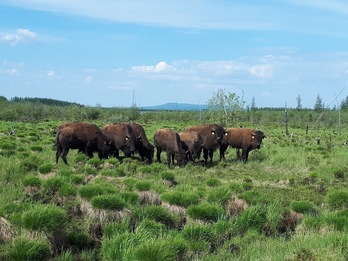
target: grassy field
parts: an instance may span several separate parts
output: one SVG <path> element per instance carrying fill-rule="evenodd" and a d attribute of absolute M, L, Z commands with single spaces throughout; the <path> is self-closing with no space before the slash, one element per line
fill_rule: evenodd
<path fill-rule="evenodd" d="M 114 158 L 100 161 L 97 157 L 89 159 L 75 151 L 70 151 L 67 158 L 71 165 L 67 166 L 61 161 L 55 165 L 54 129 L 63 122 L 45 121 L 34 123 L 4 122 L 0 123 L 0 260 L 217 260 L 348 260 L 348 209 L 347 168 L 348 147 L 342 144 L 347 140 L 348 131 L 344 129 L 341 134 L 326 127 L 306 135 L 305 129 L 290 128 L 291 137 L 285 135 L 284 128 L 271 125 L 261 127 L 267 136 L 260 150 L 251 152 L 247 165 L 237 161 L 235 151 L 230 147 L 226 153 L 226 161 L 219 162 L 219 152 L 214 153 L 214 163 L 205 167 L 201 162 L 191 163 L 182 168 L 174 167 L 169 169 L 165 163 L 142 164 L 138 158 L 126 158 L 121 162 Z M 190 125 L 186 123 L 149 121 L 143 125 L 151 143 L 156 129 L 168 127 L 179 131 Z M 9 135 L 13 126 L 17 126 L 14 135 Z M 93 122 L 102 127 L 106 122 Z M 162 152 L 163 162 L 166 156 Z M 321 143 L 317 143 L 319 135 Z"/>

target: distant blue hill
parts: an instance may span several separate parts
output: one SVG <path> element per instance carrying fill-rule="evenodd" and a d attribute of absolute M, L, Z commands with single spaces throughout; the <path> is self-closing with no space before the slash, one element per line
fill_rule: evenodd
<path fill-rule="evenodd" d="M 208 106 L 206 105 L 193 104 L 181 103 L 165 103 L 165 104 L 153 106 L 144 106 L 139 108 L 142 110 L 169 110 L 188 111 L 193 110 L 197 111 L 202 110 L 207 110 Z"/>

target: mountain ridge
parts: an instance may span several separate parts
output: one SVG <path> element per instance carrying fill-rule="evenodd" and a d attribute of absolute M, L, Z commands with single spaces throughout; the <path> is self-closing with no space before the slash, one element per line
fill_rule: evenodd
<path fill-rule="evenodd" d="M 178 103 L 174 102 L 176 103 L 167 103 L 159 105 L 149 106 L 143 106 L 139 107 L 139 109 L 144 110 L 178 110 L 176 111 L 185 110 L 196 110 L 194 111 L 203 110 L 207 110 L 208 106 L 206 105 L 198 104 L 182 103 Z"/>

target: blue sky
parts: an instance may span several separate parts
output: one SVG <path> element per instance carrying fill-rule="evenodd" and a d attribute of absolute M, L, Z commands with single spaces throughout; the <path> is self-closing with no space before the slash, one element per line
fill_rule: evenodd
<path fill-rule="evenodd" d="M 131 106 L 134 92 L 137 106 L 157 105 L 169 102 L 204 104 L 220 89 L 236 94 L 244 99 L 246 105 L 250 105 L 253 97 L 257 107 L 282 107 L 286 103 L 288 107 L 297 107 L 296 97 L 300 96 L 303 107 L 313 108 L 318 94 L 326 105 L 336 105 L 348 95 L 348 2 L 339 0 L 273 0 L 267 1 L 185 0 L 102 0 L 98 1 L 86 0 L 0 0 L 0 95 L 7 97 L 42 97 L 74 102 L 93 106 L 97 105 L 122 107 Z"/>

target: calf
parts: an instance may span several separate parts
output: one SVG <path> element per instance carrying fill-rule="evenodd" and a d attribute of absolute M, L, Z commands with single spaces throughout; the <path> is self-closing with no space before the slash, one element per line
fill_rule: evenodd
<path fill-rule="evenodd" d="M 255 149 L 260 149 L 263 139 L 267 137 L 265 135 L 262 131 L 249 128 L 227 128 L 228 135 L 224 137 L 220 147 L 220 160 L 225 159 L 225 152 L 229 146 L 237 149 L 237 157 L 246 163 L 248 159 L 249 152 Z M 240 157 L 239 149 L 242 149 L 242 156 Z"/>
<path fill-rule="evenodd" d="M 184 151 L 188 150 L 188 152 L 187 154 L 189 159 L 194 162 L 196 158 L 199 158 L 202 150 L 203 140 L 201 136 L 201 135 L 196 132 L 180 132 L 179 134 L 181 141 L 186 145 L 182 147 L 186 150 Z"/>
<path fill-rule="evenodd" d="M 154 142 L 157 152 L 157 161 L 161 163 L 160 155 L 162 151 L 166 151 L 167 155 L 167 162 L 169 168 L 173 157 L 176 160 L 179 166 L 182 166 L 186 164 L 186 156 L 185 152 L 182 148 L 182 142 L 178 133 L 175 131 L 171 129 L 167 128 L 163 129 L 158 129 L 154 135 Z"/>

